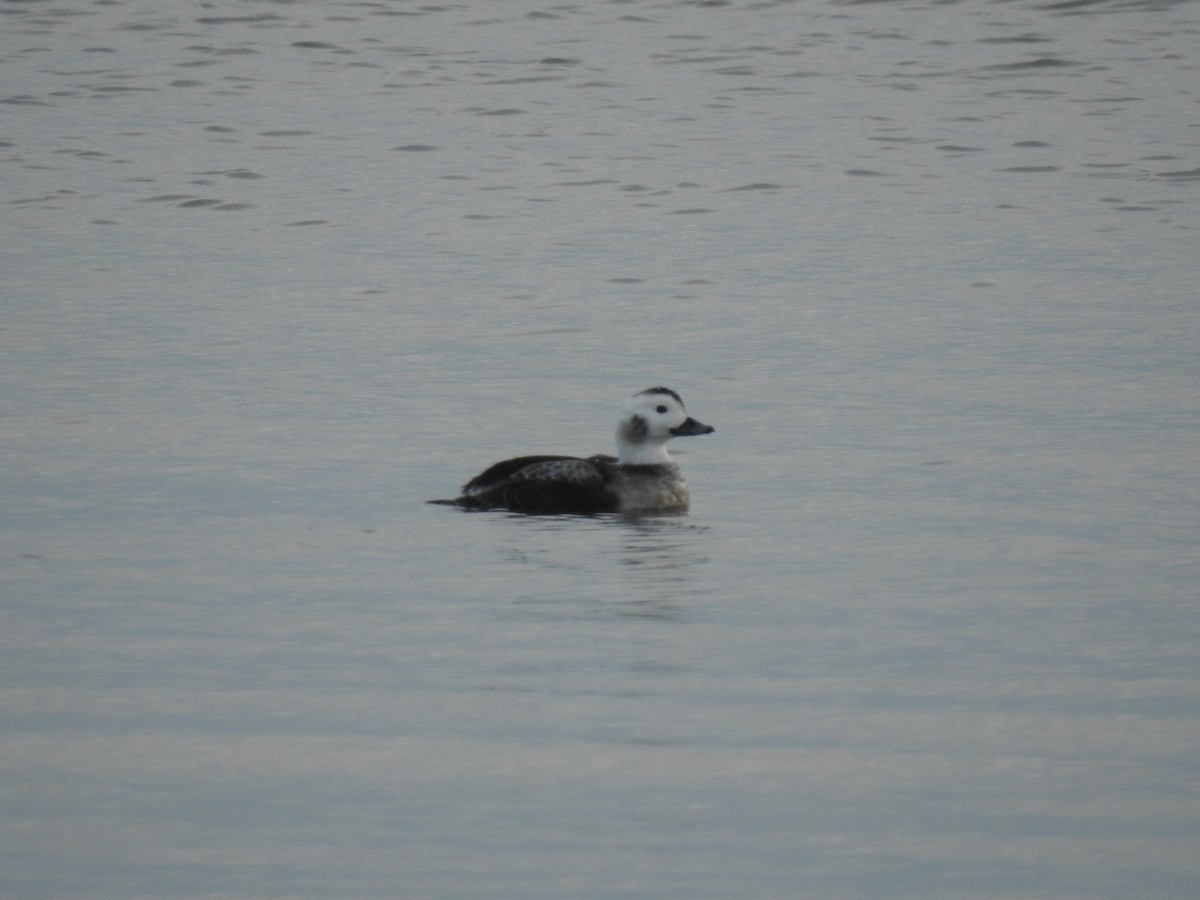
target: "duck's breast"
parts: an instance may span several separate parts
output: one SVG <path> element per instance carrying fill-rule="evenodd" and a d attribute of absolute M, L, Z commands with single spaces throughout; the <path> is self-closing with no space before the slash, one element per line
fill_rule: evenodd
<path fill-rule="evenodd" d="M 674 509 L 686 507 L 690 499 L 687 482 L 677 465 L 620 466 L 615 467 L 611 479 L 614 491 L 619 499 L 619 508 L 624 511 L 633 510 Z"/>

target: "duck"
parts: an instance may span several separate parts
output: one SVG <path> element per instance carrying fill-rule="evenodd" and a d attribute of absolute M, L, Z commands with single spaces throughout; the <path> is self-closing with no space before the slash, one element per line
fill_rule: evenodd
<path fill-rule="evenodd" d="M 528 514 L 593 514 L 686 510 L 691 500 L 687 480 L 665 447 L 671 438 L 712 434 L 716 429 L 689 416 L 679 393 L 659 385 L 636 393 L 623 405 L 616 429 L 617 457 L 599 454 L 584 458 L 555 455 L 522 456 L 495 463 L 463 485 L 459 498 L 428 501 L 473 510 L 504 510 Z"/>

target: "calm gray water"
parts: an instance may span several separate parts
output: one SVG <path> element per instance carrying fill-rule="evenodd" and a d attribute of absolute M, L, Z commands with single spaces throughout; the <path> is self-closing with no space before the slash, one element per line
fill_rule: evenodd
<path fill-rule="evenodd" d="M 595 2 L 47 2 L 0 3 L 0 673 L 0 894 L 6 897 L 1192 898 L 1200 871 L 1200 5 L 1186 2 Z M 656 383 L 674 387 L 716 435 L 674 442 L 694 492 L 688 516 L 556 518 L 477 514 L 428 505 L 495 460 L 520 453 L 610 453 L 616 410 L 627 395 Z"/>

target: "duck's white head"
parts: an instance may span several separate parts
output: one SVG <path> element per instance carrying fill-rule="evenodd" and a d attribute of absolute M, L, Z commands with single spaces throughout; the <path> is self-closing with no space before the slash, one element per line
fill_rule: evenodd
<path fill-rule="evenodd" d="M 713 433 L 715 429 L 688 416 L 682 400 L 674 391 L 664 387 L 653 387 L 634 395 L 624 406 L 622 416 L 618 424 L 616 435 L 619 463 L 638 465 L 672 463 L 664 444 L 673 437 Z"/>

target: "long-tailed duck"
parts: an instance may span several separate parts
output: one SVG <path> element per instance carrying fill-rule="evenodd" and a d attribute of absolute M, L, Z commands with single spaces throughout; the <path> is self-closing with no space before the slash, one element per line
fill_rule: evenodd
<path fill-rule="evenodd" d="M 684 509 L 689 503 L 688 484 L 679 467 L 666 451 L 666 442 L 673 437 L 709 434 L 716 430 L 688 416 L 680 396 L 666 387 L 652 387 L 633 396 L 625 405 L 616 432 L 618 456 L 596 455 L 586 458 L 563 456 L 525 456 L 498 462 L 465 484 L 460 498 L 429 501 L 472 509 L 502 509 L 533 514 L 556 513 L 590 514 L 594 513 Z"/>

